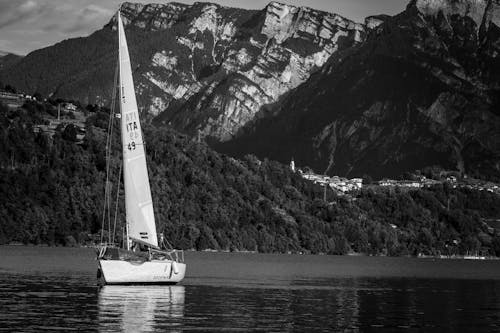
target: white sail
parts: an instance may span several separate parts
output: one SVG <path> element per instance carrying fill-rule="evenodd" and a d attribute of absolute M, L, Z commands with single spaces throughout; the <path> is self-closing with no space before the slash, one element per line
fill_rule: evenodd
<path fill-rule="evenodd" d="M 128 236 L 135 241 L 146 244 L 157 248 L 158 244 L 155 222 L 153 206 L 147 169 L 145 152 L 135 93 L 128 48 L 120 13 L 118 13 L 119 47 L 120 104 L 121 108 L 121 125 L 123 156 L 123 163 L 125 194 L 126 217 L 128 229 Z"/>

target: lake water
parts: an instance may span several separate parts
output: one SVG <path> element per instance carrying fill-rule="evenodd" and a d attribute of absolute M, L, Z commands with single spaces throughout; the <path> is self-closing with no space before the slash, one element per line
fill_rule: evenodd
<path fill-rule="evenodd" d="M 91 249 L 21 247 L 0 247 L 0 331 L 15 331 L 32 332 L 49 331 L 156 332 L 209 331 L 316 332 L 349 331 L 466 332 L 500 332 L 500 261 L 479 261 L 402 258 L 277 255 L 186 252 L 188 268 L 186 279 L 179 286 L 106 286 L 100 289 L 96 286 L 96 263 Z"/>

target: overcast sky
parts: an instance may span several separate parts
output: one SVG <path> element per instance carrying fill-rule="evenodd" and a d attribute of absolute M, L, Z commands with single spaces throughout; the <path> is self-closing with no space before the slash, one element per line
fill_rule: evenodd
<path fill-rule="evenodd" d="M 0 0 L 0 51 L 6 51 L 24 55 L 34 50 L 51 45 L 65 39 L 86 36 L 100 28 L 107 23 L 122 1 L 116 0 Z M 306 6 L 339 14 L 359 22 L 363 21 L 366 16 L 384 13 L 393 15 L 400 12 L 405 8 L 407 1 L 403 0 L 281 0 L 280 2 L 301 6 Z M 260 9 L 265 7 L 269 0 L 213 0 L 212 2 L 233 7 Z M 134 2 L 151 3 L 149 2 L 166 3 L 170 1 L 137 0 Z M 193 0 L 177 0 L 177 2 L 192 4 Z"/>

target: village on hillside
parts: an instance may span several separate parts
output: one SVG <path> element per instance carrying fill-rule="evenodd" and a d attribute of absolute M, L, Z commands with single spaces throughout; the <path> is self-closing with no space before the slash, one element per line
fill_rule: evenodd
<path fill-rule="evenodd" d="M 85 121 L 87 117 L 88 110 L 82 108 L 69 101 L 59 100 L 53 101 L 52 100 L 53 112 L 52 116 L 44 117 L 45 124 L 37 124 L 33 126 L 34 133 L 43 133 L 51 137 L 55 134 L 57 128 L 61 126 L 65 128 L 69 125 L 75 126 L 76 132 L 76 140 L 77 144 L 81 144 L 85 136 Z M 6 89 L 0 89 L 0 103 L 1 103 L 11 110 L 19 108 L 27 103 L 48 102 L 47 100 L 36 94 L 34 96 L 18 92 L 13 88 L 7 85 Z"/>
<path fill-rule="evenodd" d="M 384 179 L 377 181 L 367 181 L 361 178 L 355 178 L 349 179 L 344 177 L 323 175 L 317 174 L 310 170 L 306 171 L 296 168 L 293 158 L 290 163 L 290 169 L 294 172 L 300 174 L 303 178 L 325 187 L 329 187 L 341 195 L 347 194 L 355 191 L 360 190 L 364 187 L 371 187 L 375 186 L 391 188 L 409 189 L 407 190 L 426 188 L 442 184 L 448 184 L 453 188 L 466 188 L 481 191 L 485 191 L 500 194 L 500 188 L 499 184 L 466 177 L 459 178 L 450 172 L 443 171 L 440 175 L 439 179 L 430 179 L 423 175 L 412 175 L 411 179 L 403 179 L 399 180 L 389 179 Z"/>

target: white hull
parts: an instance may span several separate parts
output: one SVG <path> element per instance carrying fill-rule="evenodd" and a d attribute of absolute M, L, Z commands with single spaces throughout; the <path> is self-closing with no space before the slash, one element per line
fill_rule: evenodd
<path fill-rule="evenodd" d="M 171 260 L 156 260 L 141 262 L 118 260 L 105 260 L 99 259 L 100 276 L 98 276 L 102 284 L 175 284 L 181 281 L 185 277 L 186 265 L 183 263 L 174 263 L 178 267 L 173 267 Z"/>

